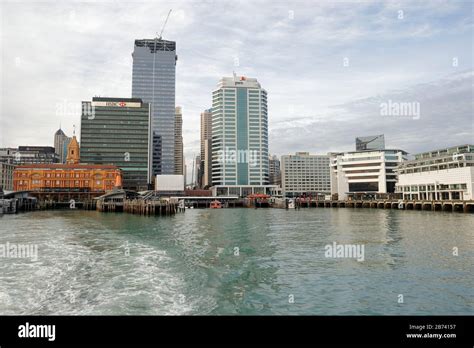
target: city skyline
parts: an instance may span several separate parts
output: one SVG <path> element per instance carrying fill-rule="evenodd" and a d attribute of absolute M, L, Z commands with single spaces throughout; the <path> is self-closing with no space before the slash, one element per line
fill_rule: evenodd
<path fill-rule="evenodd" d="M 269 93 L 269 153 L 280 155 L 306 150 L 312 154 L 352 150 L 354 136 L 385 133 L 388 147 L 397 147 L 413 153 L 472 141 L 472 42 L 470 36 L 472 17 L 468 3 L 439 2 L 428 3 L 393 2 L 352 4 L 353 11 L 347 11 L 347 3 L 341 4 L 303 2 L 298 4 L 258 4 L 168 3 L 163 7 L 158 3 L 120 4 L 104 12 L 105 3 L 64 5 L 40 4 L 9 3 L 2 5 L 3 12 L 22 13 L 22 17 L 4 16 L 2 27 L 3 35 L 4 56 L 1 64 L 3 97 L 1 101 L 1 147 L 24 145 L 49 145 L 60 121 L 66 134 L 72 134 L 72 125 L 80 125 L 80 102 L 96 95 L 104 97 L 131 96 L 132 51 L 135 38 L 153 37 L 160 28 L 170 7 L 174 9 L 162 38 L 177 42 L 179 59 L 176 68 L 176 105 L 183 106 L 183 124 L 184 152 L 189 176 L 194 155 L 199 154 L 199 130 L 195 127 L 202 111 L 211 105 L 211 93 L 220 78 L 235 73 L 257 78 Z M 419 103 L 419 115 L 381 115 L 381 103 Z M 207 11 L 211 6 L 225 18 L 238 18 L 239 27 L 222 26 L 222 19 L 210 22 Z M 20 43 L 30 41 L 28 49 L 37 52 L 33 58 Z M 253 15 L 248 19 L 241 15 L 251 7 Z M 49 24 L 37 26 L 39 18 Z M 224 28 L 220 35 L 215 28 Z"/>

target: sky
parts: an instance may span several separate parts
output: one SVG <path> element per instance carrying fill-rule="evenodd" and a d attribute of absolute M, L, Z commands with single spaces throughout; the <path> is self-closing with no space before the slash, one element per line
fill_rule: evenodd
<path fill-rule="evenodd" d="M 190 175 L 193 157 L 199 153 L 200 113 L 211 106 L 212 93 L 221 77 L 235 74 L 256 78 L 268 92 L 269 144 L 270 154 L 282 155 L 304 150 L 314 154 L 355 150 L 355 136 L 385 134 L 386 147 L 402 149 L 412 154 L 444 147 L 474 142 L 473 1 L 467 1 L 269 1 L 258 0 L 132 1 L 0 1 L 0 90 L 0 147 L 15 147 L 21 145 L 53 145 L 53 136 L 60 124 L 69 137 L 76 125 L 76 135 L 80 135 L 80 102 L 95 97 L 131 97 L 132 53 L 135 39 L 153 38 L 160 32 L 168 11 L 173 9 L 162 38 L 177 42 L 176 104 L 183 107 L 184 152 Z"/>

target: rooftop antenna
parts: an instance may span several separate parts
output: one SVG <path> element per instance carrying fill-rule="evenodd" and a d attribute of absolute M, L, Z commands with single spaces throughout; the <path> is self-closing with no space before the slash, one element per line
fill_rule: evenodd
<path fill-rule="evenodd" d="M 162 35 L 164 30 L 169 18 L 172 11 L 172 9 L 170 9 L 167 16 L 162 28 L 160 34 L 158 38 L 160 40 L 162 39 Z"/>
<path fill-rule="evenodd" d="M 75 125 L 73 125 L 73 136 L 75 136 Z"/>

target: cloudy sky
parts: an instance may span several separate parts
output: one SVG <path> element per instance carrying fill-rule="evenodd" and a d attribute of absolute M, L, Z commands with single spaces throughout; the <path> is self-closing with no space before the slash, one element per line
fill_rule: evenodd
<path fill-rule="evenodd" d="M 212 91 L 221 77 L 236 74 L 257 78 L 268 92 L 270 152 L 279 155 L 299 151 L 320 152 L 353 150 L 355 135 L 385 134 L 387 147 L 401 148 L 411 153 L 474 141 L 473 100 L 473 3 L 469 1 L 365 1 L 361 2 L 253 0 L 145 1 L 89 1 L 85 2 L 0 1 L 1 18 L 0 113 L 0 147 L 24 145 L 52 145 L 54 133 L 61 122 L 66 134 L 71 135 L 74 123 L 80 133 L 80 100 L 89 100 L 94 96 L 131 97 L 132 56 L 134 39 L 156 37 L 169 10 L 173 9 L 163 37 L 177 42 L 177 105 L 183 106 L 185 154 L 189 169 L 193 156 L 199 152 L 199 116 L 201 111 L 210 107 Z M 397 115 L 394 109 L 387 115 L 380 111 L 388 104 L 414 106 L 407 115 Z"/>

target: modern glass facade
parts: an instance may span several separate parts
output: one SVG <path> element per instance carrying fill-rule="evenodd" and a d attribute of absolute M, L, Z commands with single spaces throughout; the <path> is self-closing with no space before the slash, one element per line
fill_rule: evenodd
<path fill-rule="evenodd" d="M 218 85 L 218 89 L 213 92 L 212 121 L 212 185 L 268 185 L 269 181 L 268 154 L 268 127 L 267 104 L 267 93 L 254 78 L 248 78 L 241 76 L 235 76 L 231 78 L 222 78 Z"/>
<path fill-rule="evenodd" d="M 383 134 L 381 135 L 370 136 L 358 137 L 356 139 L 356 151 L 377 150 L 385 150 L 385 145 L 384 136 Z"/>
<path fill-rule="evenodd" d="M 132 98 L 140 98 L 145 102 L 151 104 L 151 126 L 153 139 L 152 166 L 153 175 L 162 174 L 173 174 L 175 171 L 175 84 L 176 62 L 177 58 L 176 51 L 176 42 L 163 40 L 157 38 L 151 39 L 135 40 L 133 56 L 132 93 Z"/>
<path fill-rule="evenodd" d="M 141 99 L 133 98 L 104 98 L 94 97 L 91 102 L 82 102 L 92 104 L 88 107 L 83 107 L 83 110 L 92 110 L 92 114 L 83 112 L 81 119 L 81 149 L 80 153 L 81 163 L 94 164 L 110 164 L 119 167 L 123 173 L 123 188 L 137 190 L 145 190 L 151 179 L 148 172 L 149 146 L 149 131 L 150 111 L 148 103 L 143 103 Z"/>

